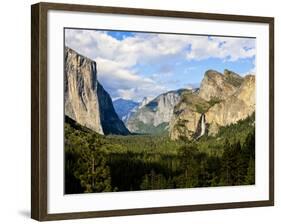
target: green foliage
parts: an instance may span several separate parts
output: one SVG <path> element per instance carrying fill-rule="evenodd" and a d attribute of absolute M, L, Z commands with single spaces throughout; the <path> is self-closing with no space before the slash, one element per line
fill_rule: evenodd
<path fill-rule="evenodd" d="M 215 137 L 221 137 L 227 139 L 228 139 L 232 142 L 234 142 L 236 138 L 237 139 L 245 140 L 249 133 L 253 131 L 255 124 L 255 113 L 252 114 L 252 115 L 243 120 L 239 120 L 237 123 L 228 125 L 229 126 L 221 127 L 220 127 L 218 135 Z"/>
<path fill-rule="evenodd" d="M 191 110 L 202 114 L 203 113 L 207 112 L 210 107 L 209 103 L 200 97 L 196 94 L 195 94 L 190 91 L 185 91 L 187 92 L 184 92 L 181 98 L 181 103 L 177 104 L 177 105 L 174 110 L 177 111 L 181 108 L 178 107 L 181 105 L 188 105 L 188 109 L 189 107 Z"/>
<path fill-rule="evenodd" d="M 245 178 L 245 184 L 250 185 L 255 184 L 255 162 L 253 158 L 250 158 L 249 163 L 247 170 L 247 174 Z"/>
<path fill-rule="evenodd" d="M 254 131 L 247 136 L 245 143 L 241 147 L 240 140 L 233 144 L 230 144 L 227 140 L 225 143 L 225 150 L 222 156 L 222 164 L 221 169 L 222 167 L 221 173 L 222 171 L 221 180 L 221 185 L 226 185 L 228 186 L 233 185 L 254 184 L 254 167 L 253 163 L 255 156 L 255 138 Z"/>
<path fill-rule="evenodd" d="M 234 185 L 241 185 L 243 182 L 243 178 L 245 175 L 241 158 L 241 154 L 242 154 L 240 142 L 234 143 L 236 144 L 231 145 L 227 142 L 225 145 L 225 150 L 222 157 L 222 169 L 221 184 L 229 186 Z"/>
<path fill-rule="evenodd" d="M 207 109 L 202 106 L 203 105 L 197 104 L 195 105 L 196 109 L 196 113 L 197 112 L 201 114 L 205 113 L 207 110 Z"/>
<path fill-rule="evenodd" d="M 138 130 L 141 130 L 137 133 L 142 134 L 148 134 L 159 135 L 168 134 L 168 128 L 167 130 L 168 124 L 169 123 L 164 122 L 155 127 L 154 125 L 150 124 L 146 124 L 141 121 L 135 121 L 134 124 Z"/>
<path fill-rule="evenodd" d="M 252 114 L 252 115 L 243 120 L 238 121 L 236 124 L 232 124 L 224 127 L 220 127 L 219 132 L 216 136 L 204 136 L 200 138 L 200 139 L 197 143 L 198 150 L 205 153 L 216 156 L 222 156 L 222 155 L 225 150 L 225 140 L 229 140 L 229 143 L 234 144 L 238 139 L 242 145 L 246 141 L 249 134 L 252 133 L 255 127 L 254 123 L 255 119 L 255 114 Z"/>
<path fill-rule="evenodd" d="M 220 103 L 222 101 L 220 99 L 216 97 L 212 97 L 210 101 L 208 102 L 210 106 L 211 107 L 215 105 L 216 104 Z"/>
<path fill-rule="evenodd" d="M 107 150 L 107 152 L 112 153 L 120 153 L 129 152 L 136 153 L 157 154 L 168 154 L 168 155 L 177 153 L 177 148 L 178 148 L 184 144 L 183 142 L 179 141 L 173 141 L 166 135 L 139 135 L 121 136 L 113 135 L 111 136 L 107 136 L 108 143 L 107 148 L 110 147 L 111 150 Z"/>
<path fill-rule="evenodd" d="M 201 114 L 206 113 L 210 108 L 216 104 L 220 103 L 222 101 L 216 97 L 213 97 L 212 99 L 207 102 L 206 101 L 203 105 L 203 103 L 195 104 L 196 109 L 196 113 L 197 112 Z"/>
<path fill-rule="evenodd" d="M 174 186 L 173 182 L 170 178 L 168 179 L 167 180 L 163 174 L 158 174 L 152 169 L 150 172 L 150 173 L 144 175 L 143 180 L 140 186 L 140 189 L 143 190 L 147 190 L 164 189 L 169 189 L 174 188 Z"/>
<path fill-rule="evenodd" d="M 65 193 L 72 193 L 118 191 L 146 190 L 180 188 L 221 186 L 255 184 L 255 148 L 254 115 L 244 120 L 240 121 L 236 124 L 221 128 L 217 136 L 211 137 L 204 136 L 197 141 L 192 142 L 182 141 L 171 141 L 167 135 L 141 135 L 119 136 L 103 136 L 89 130 L 79 125 L 71 120 L 66 120 L 65 127 Z"/>
<path fill-rule="evenodd" d="M 100 149 L 104 143 L 104 139 L 95 133 L 90 133 L 86 130 L 82 128 L 77 128 L 76 124 L 65 123 L 65 180 L 66 178 L 65 187 L 65 193 L 99 192 L 110 191 L 112 190 L 111 185 L 110 169 L 107 165 L 107 162 L 102 151 Z M 76 127 L 77 129 L 72 128 Z"/>

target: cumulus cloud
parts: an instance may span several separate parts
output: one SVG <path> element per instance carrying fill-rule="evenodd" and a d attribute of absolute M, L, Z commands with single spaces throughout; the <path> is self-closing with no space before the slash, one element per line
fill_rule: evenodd
<path fill-rule="evenodd" d="M 65 39 L 66 45 L 93 59 L 97 57 L 113 60 L 119 63 L 124 67 L 130 67 L 141 61 L 148 61 L 162 57 L 176 54 L 183 50 L 186 43 L 184 35 L 154 34 L 137 33 L 135 36 L 131 36 L 121 40 L 117 40 L 109 35 L 104 31 L 87 30 L 65 29 Z"/>
<path fill-rule="evenodd" d="M 234 61 L 245 58 L 252 58 L 255 54 L 255 43 L 254 39 L 216 37 L 200 36 L 163 34 L 134 33 L 136 35 L 130 35 L 119 40 L 111 36 L 105 31 L 65 29 L 65 44 L 73 49 L 97 62 L 98 70 L 98 78 L 107 90 L 109 90 L 113 98 L 122 97 L 128 99 L 135 99 L 140 100 L 144 96 L 155 96 L 162 92 L 167 90 L 167 85 L 162 81 L 152 75 L 148 78 L 149 76 L 136 69 L 136 66 L 162 64 L 158 71 L 162 76 L 172 74 L 172 70 L 171 65 L 164 63 L 174 57 L 182 58 L 180 60 L 202 60 L 210 58 L 218 58 L 224 60 Z"/>
<path fill-rule="evenodd" d="M 154 85 L 153 88 L 149 85 L 144 85 L 142 86 L 141 86 L 129 89 L 117 89 L 117 94 L 114 94 L 114 98 L 118 98 L 131 99 L 136 101 L 140 101 L 142 100 L 144 96 L 151 98 L 153 98 L 157 96 L 161 93 L 166 92 L 169 90 L 163 86 L 159 85 Z"/>
<path fill-rule="evenodd" d="M 125 68 L 117 62 L 106 59 L 100 58 L 96 59 L 97 64 L 97 68 L 99 80 L 102 83 L 106 89 L 110 90 L 112 97 L 117 98 L 119 97 L 127 99 L 132 99 L 141 100 L 145 96 L 153 96 L 157 95 L 159 92 L 163 92 L 167 89 L 165 87 L 160 85 L 154 80 L 150 78 L 141 77 L 141 76 L 135 73 L 131 70 Z"/>
<path fill-rule="evenodd" d="M 230 61 L 235 61 L 239 59 L 251 58 L 251 57 L 255 56 L 256 51 L 255 50 L 255 43 L 254 39 L 245 38 L 223 37 L 197 37 L 191 39 L 191 48 L 189 52 L 187 52 L 186 57 L 189 60 L 201 60 L 211 58 L 217 58 Z"/>

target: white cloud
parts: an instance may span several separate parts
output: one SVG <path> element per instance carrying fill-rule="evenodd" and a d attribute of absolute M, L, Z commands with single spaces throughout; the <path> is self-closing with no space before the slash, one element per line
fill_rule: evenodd
<path fill-rule="evenodd" d="M 134 99 L 135 97 L 135 89 L 133 88 L 125 90 L 123 89 L 118 89 L 119 96 L 124 99 Z"/>
<path fill-rule="evenodd" d="M 136 33 L 136 35 L 127 37 L 121 40 L 117 40 L 103 31 L 85 30 L 65 29 L 65 41 L 66 45 L 97 62 L 98 78 L 104 86 L 114 97 L 135 98 L 140 98 L 146 94 L 149 96 L 155 96 L 167 89 L 164 83 L 154 78 L 147 78 L 147 74 L 142 74 L 135 66 L 140 65 L 159 63 L 174 57 L 180 57 L 184 60 L 201 60 L 211 58 L 216 58 L 233 61 L 245 58 L 250 58 L 255 55 L 255 41 L 252 39 L 232 38 L 216 37 L 210 38 L 206 36 L 197 36 L 162 34 L 156 34 Z M 162 68 L 162 76 L 165 70 L 169 75 L 169 67 L 167 65 Z"/>
<path fill-rule="evenodd" d="M 119 94 L 127 98 L 135 97 L 139 98 L 146 94 L 148 96 L 154 96 L 159 94 L 159 91 L 166 91 L 165 87 L 158 84 L 152 79 L 143 77 L 139 74 L 135 74 L 133 66 L 140 62 L 149 61 L 154 59 L 158 59 L 162 55 L 166 55 L 173 54 L 181 48 L 175 44 L 175 48 L 172 47 L 170 42 L 163 40 L 158 43 L 158 35 L 137 35 L 134 37 L 129 37 L 121 41 L 113 38 L 104 32 L 100 32 L 85 30 L 66 30 L 66 45 L 72 48 L 82 54 L 96 61 L 97 63 L 98 78 L 105 87 L 105 88 L 109 89 L 114 98 Z M 154 50 L 156 46 L 159 50 Z"/>
<path fill-rule="evenodd" d="M 250 58 L 256 55 L 255 48 L 255 40 L 247 38 L 221 37 L 198 37 L 191 39 L 191 47 L 190 51 L 186 55 L 187 60 L 201 60 L 211 58 L 217 58 L 225 60 L 234 61 L 241 59 Z"/>
<path fill-rule="evenodd" d="M 153 98 L 157 96 L 161 93 L 168 91 L 169 90 L 160 85 L 142 85 L 144 86 L 139 86 L 134 88 L 128 89 L 118 89 L 117 92 L 117 96 L 115 96 L 115 98 L 119 98 L 120 97 L 126 99 L 130 99 L 141 102 L 140 101 L 143 99 L 144 96 L 151 98 Z"/>
<path fill-rule="evenodd" d="M 167 91 L 164 86 L 162 86 L 151 78 L 145 78 L 140 76 L 136 74 L 131 70 L 127 69 L 123 67 L 118 63 L 110 60 L 99 58 L 96 59 L 97 64 L 97 68 L 99 81 L 103 84 L 106 89 L 110 90 L 112 97 L 116 98 L 121 97 L 121 98 L 130 99 L 141 100 L 145 96 L 149 96 L 153 97 L 157 95 L 161 92 Z"/>
<path fill-rule="evenodd" d="M 170 35 L 148 34 L 137 34 L 132 37 L 128 37 L 122 40 L 118 40 L 112 37 L 103 31 L 66 29 L 65 38 L 66 45 L 86 56 L 95 60 L 98 57 L 116 61 L 124 67 L 131 67 L 141 61 L 149 61 L 161 57 L 179 53 L 183 48 L 186 42 L 184 36 L 178 35 Z"/>

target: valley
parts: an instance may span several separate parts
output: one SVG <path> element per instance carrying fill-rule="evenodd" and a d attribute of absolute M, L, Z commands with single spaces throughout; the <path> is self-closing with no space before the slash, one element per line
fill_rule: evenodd
<path fill-rule="evenodd" d="M 255 172 L 254 166 L 255 150 L 254 152 L 255 139 L 253 121 L 254 123 L 254 115 L 235 124 L 222 129 L 216 137 L 210 136 L 206 136 L 197 141 L 191 142 L 186 142 L 179 140 L 172 142 L 168 136 L 135 135 L 125 136 L 106 136 L 100 135 L 74 122 L 67 122 L 65 125 L 65 137 L 66 173 L 68 182 L 65 186 L 65 192 L 69 194 L 91 192 L 145 190 L 218 186 L 241 185 L 254 184 L 255 180 L 254 172 Z"/>
<path fill-rule="evenodd" d="M 111 96 L 98 80 L 96 62 L 66 47 L 65 52 L 65 122 L 64 126 L 65 134 L 65 194 L 98 192 L 127 191 L 220 186 L 246 185 L 255 183 L 255 75 L 241 76 L 231 71 L 225 69 L 223 73 L 212 70 L 206 70 L 199 88 L 170 90 L 155 97 L 145 96 L 142 101 L 136 101 L 120 98 L 112 100 Z"/>

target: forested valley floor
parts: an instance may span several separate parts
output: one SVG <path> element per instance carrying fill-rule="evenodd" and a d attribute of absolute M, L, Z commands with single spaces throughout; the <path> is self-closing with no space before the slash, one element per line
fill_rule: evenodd
<path fill-rule="evenodd" d="M 222 127 L 216 136 L 204 136 L 196 141 L 188 141 L 184 139 L 176 141 L 170 140 L 168 136 L 150 135 L 106 136 L 100 135 L 78 124 L 66 116 L 65 121 L 65 193 L 69 194 L 97 192 L 127 191 L 182 188 L 226 186 L 243 185 L 250 185 L 255 183 L 255 126 L 254 122 L 255 114 L 244 120 L 226 127 Z"/>

